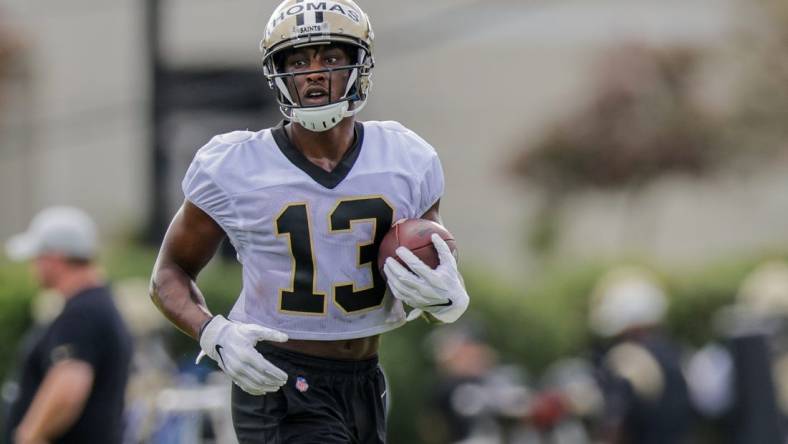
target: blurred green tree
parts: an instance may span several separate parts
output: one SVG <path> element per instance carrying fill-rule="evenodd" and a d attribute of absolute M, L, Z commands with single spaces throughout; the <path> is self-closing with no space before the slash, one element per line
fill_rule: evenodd
<path fill-rule="evenodd" d="M 514 171 L 550 192 L 560 194 L 587 187 L 616 188 L 639 186 L 663 174 L 676 171 L 698 174 L 710 169 L 715 159 L 710 119 L 695 102 L 691 93 L 691 81 L 698 56 L 696 52 L 685 48 L 659 49 L 636 45 L 629 45 L 613 49 L 603 57 L 596 88 L 597 92 L 590 104 L 547 130 L 546 136 L 537 144 L 523 148 L 514 165 Z"/>
<path fill-rule="evenodd" d="M 636 191 L 662 175 L 673 173 L 699 175 L 712 170 L 720 158 L 719 144 L 715 143 L 715 121 L 694 99 L 692 84 L 700 54 L 689 48 L 662 49 L 633 44 L 629 44 L 612 49 L 602 57 L 596 82 L 596 93 L 587 105 L 547 129 L 544 137 L 535 144 L 522 147 L 513 164 L 513 172 L 544 190 L 543 203 L 530 235 L 530 246 L 538 252 L 549 252 L 557 238 L 556 228 L 564 198 L 573 192 L 591 188 Z"/>

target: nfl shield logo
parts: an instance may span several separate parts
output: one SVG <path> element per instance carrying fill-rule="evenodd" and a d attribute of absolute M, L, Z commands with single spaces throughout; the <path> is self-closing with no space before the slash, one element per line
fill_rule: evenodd
<path fill-rule="evenodd" d="M 309 389 L 309 385 L 304 377 L 298 376 L 296 380 L 295 387 L 298 391 L 303 392 L 301 393 L 305 392 Z"/>

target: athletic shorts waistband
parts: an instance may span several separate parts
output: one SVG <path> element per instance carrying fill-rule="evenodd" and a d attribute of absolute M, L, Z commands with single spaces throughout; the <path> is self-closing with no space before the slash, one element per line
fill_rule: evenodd
<path fill-rule="evenodd" d="M 317 373 L 345 373 L 350 375 L 370 372 L 375 370 L 378 366 L 379 360 L 377 355 L 367 359 L 355 361 L 339 360 L 308 355 L 297 352 L 276 347 L 266 342 L 259 342 L 256 346 L 257 351 L 261 353 L 264 357 L 287 363 L 291 367 L 302 369 Z"/>

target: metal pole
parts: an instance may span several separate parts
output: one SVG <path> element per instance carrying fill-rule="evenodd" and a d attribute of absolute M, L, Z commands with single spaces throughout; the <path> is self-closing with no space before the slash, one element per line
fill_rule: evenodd
<path fill-rule="evenodd" d="M 149 68 L 150 94 L 149 101 L 150 105 L 149 112 L 151 177 L 149 192 L 150 201 L 147 237 L 147 241 L 157 244 L 161 241 L 167 221 L 166 178 L 168 167 L 168 159 L 163 142 L 162 120 L 165 116 L 165 102 L 162 94 L 165 86 L 164 69 L 161 56 L 161 44 L 160 37 L 162 0 L 145 0 L 145 29 L 147 52 Z"/>

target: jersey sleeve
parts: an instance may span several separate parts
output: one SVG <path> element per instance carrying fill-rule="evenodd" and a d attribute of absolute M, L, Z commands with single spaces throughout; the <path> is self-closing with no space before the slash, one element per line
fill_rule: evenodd
<path fill-rule="evenodd" d="M 209 215 L 223 230 L 236 249 L 242 248 L 241 237 L 238 229 L 240 225 L 239 218 L 230 193 L 227 192 L 227 187 L 222 185 L 219 180 L 229 167 L 226 155 L 231 147 L 221 136 L 217 136 L 198 151 L 188 169 L 182 182 L 182 188 L 185 198 Z"/>
<path fill-rule="evenodd" d="M 444 192 L 444 177 L 442 167 L 438 156 L 434 152 L 423 175 L 420 191 L 419 215 L 423 215 L 441 198 Z"/>
<path fill-rule="evenodd" d="M 233 225 L 233 218 L 234 214 L 229 197 L 213 178 L 199 153 L 190 165 L 182 182 L 182 187 L 185 198 L 197 206 L 205 212 L 221 226 L 225 228 Z"/>
<path fill-rule="evenodd" d="M 61 361 L 68 359 L 74 359 L 86 362 L 96 369 L 100 360 L 102 344 L 101 321 L 91 318 L 88 312 L 65 314 L 53 324 L 51 333 L 49 337 L 47 351 L 45 358 L 47 366 L 51 366 Z"/>

